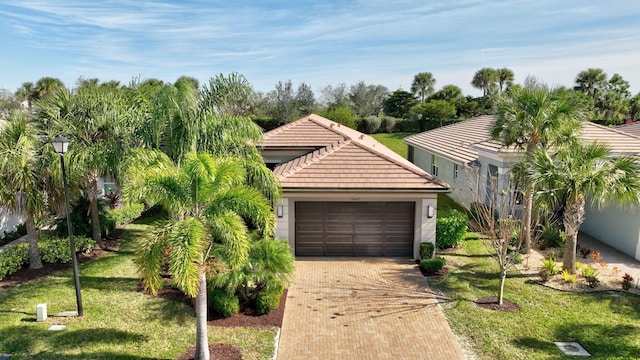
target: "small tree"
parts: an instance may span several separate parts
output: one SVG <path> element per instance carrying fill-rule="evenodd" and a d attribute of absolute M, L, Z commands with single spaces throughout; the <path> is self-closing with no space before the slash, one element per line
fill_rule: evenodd
<path fill-rule="evenodd" d="M 520 224 L 518 218 L 518 206 L 521 195 L 516 189 L 511 175 L 494 177 L 489 174 L 486 183 L 481 176 L 478 168 L 469 177 L 474 198 L 474 205 L 470 215 L 475 224 L 475 228 L 488 237 L 483 241 L 490 254 L 496 261 L 499 267 L 499 275 L 500 279 L 497 304 L 503 305 L 504 289 L 508 270 L 516 263 L 522 243 L 519 233 Z"/>

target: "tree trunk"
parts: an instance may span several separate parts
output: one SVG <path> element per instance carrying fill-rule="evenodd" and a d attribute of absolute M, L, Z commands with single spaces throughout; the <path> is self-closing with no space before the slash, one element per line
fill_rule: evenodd
<path fill-rule="evenodd" d="M 563 220 L 565 229 L 566 239 L 563 258 L 563 269 L 568 271 L 572 274 L 574 274 L 576 270 L 575 266 L 576 260 L 576 252 L 578 231 L 584 219 L 585 209 L 585 201 L 583 197 L 574 202 L 566 202 Z"/>
<path fill-rule="evenodd" d="M 528 185 L 527 191 L 523 199 L 523 212 L 522 216 L 520 233 L 521 253 L 524 254 L 528 254 L 531 249 L 531 221 L 532 217 L 533 197 L 533 189 Z"/>
<path fill-rule="evenodd" d="M 504 286 L 506 281 L 507 271 L 506 267 L 502 266 L 500 268 L 500 279 L 499 290 L 498 301 L 498 305 L 502 305 L 503 304 Z"/>
<path fill-rule="evenodd" d="M 26 220 L 27 238 L 29 246 L 29 269 L 39 269 L 43 267 L 40 251 L 37 242 L 37 230 L 35 225 L 35 221 L 32 214 L 26 213 Z"/>
<path fill-rule="evenodd" d="M 204 271 L 201 271 L 199 275 L 199 290 L 196 299 L 196 347 L 194 359 L 201 360 L 209 360 L 210 356 L 208 343 L 207 328 L 207 291 L 206 276 Z"/>
<path fill-rule="evenodd" d="M 96 241 L 96 245 L 103 249 L 106 247 L 102 241 L 100 226 L 99 213 L 97 195 L 97 176 L 92 174 L 88 187 L 89 207 L 91 219 L 92 233 L 92 238 Z"/>

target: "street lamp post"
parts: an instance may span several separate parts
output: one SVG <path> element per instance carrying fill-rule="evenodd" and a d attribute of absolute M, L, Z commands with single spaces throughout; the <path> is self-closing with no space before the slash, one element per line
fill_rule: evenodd
<path fill-rule="evenodd" d="M 68 231 L 70 242 L 70 248 L 73 268 L 78 316 L 83 316 L 83 309 L 80 288 L 76 250 L 70 217 L 70 208 L 68 190 L 64 160 L 64 155 L 68 149 L 69 141 L 66 137 L 58 136 L 51 141 L 51 142 L 55 150 L 60 156 L 65 197 Z"/>

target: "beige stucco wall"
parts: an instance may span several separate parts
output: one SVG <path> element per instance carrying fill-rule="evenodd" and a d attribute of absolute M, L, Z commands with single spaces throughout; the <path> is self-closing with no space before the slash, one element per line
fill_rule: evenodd
<path fill-rule="evenodd" d="M 300 201 L 352 201 L 356 202 L 387 201 L 410 201 L 415 202 L 414 237 L 414 258 L 418 258 L 419 254 L 419 242 L 431 242 L 435 244 L 435 239 L 437 198 L 437 194 L 433 193 L 415 194 L 417 193 L 369 193 L 349 192 L 332 194 L 324 193 L 290 193 L 284 192 L 281 203 L 283 210 L 283 218 L 277 218 L 276 225 L 276 237 L 287 240 L 291 248 L 295 250 L 295 202 Z M 428 218 L 427 209 L 430 204 L 434 207 L 434 214 L 433 218 Z"/>

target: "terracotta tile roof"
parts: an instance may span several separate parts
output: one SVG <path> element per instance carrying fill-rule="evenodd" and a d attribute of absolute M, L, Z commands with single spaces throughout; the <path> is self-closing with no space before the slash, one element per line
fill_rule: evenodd
<path fill-rule="evenodd" d="M 371 137 L 322 117 L 313 114 L 266 133 L 263 145 L 266 148 L 315 147 L 315 151 L 277 166 L 274 171 L 284 189 L 340 189 L 415 190 L 449 191 L 449 186 L 386 147 Z"/>
<path fill-rule="evenodd" d="M 640 121 L 636 121 L 631 123 L 617 126 L 616 129 L 631 134 L 631 135 L 640 136 Z"/>
<path fill-rule="evenodd" d="M 405 143 L 431 152 L 459 163 L 468 164 L 478 159 L 478 151 L 483 151 L 495 153 L 515 153 L 519 151 L 516 147 L 504 147 L 497 141 L 491 140 L 490 130 L 495 119 L 494 115 L 486 115 L 411 136 L 404 139 Z M 603 126 L 590 122 L 584 122 L 579 137 L 589 141 L 595 141 L 608 145 L 612 153 L 622 155 L 640 155 L 640 137 L 616 129 Z"/>
<path fill-rule="evenodd" d="M 488 140 L 490 137 L 490 130 L 495 118 L 494 116 L 485 115 L 450 125 L 417 134 L 405 138 L 404 142 L 415 147 L 424 149 L 459 163 L 468 164 L 477 159 L 478 155 L 477 151 L 472 146 L 483 143 L 491 144 Z M 500 148 L 500 143 L 493 143 L 494 147 Z"/>
<path fill-rule="evenodd" d="M 335 143 L 301 157 L 280 165 L 273 170 L 284 189 L 310 189 L 314 188 L 329 189 L 427 190 L 448 191 L 448 185 L 409 163 L 399 162 L 382 154 L 360 142 L 350 139 Z"/>

